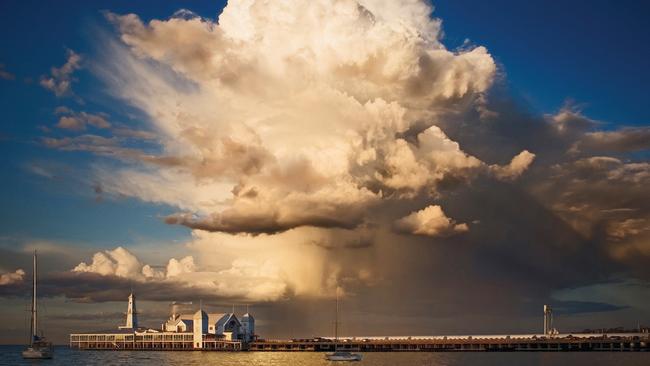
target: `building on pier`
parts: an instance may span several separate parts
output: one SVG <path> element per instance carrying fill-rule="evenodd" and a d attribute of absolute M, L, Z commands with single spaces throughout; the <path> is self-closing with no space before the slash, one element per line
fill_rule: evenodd
<path fill-rule="evenodd" d="M 253 316 L 249 313 L 247 308 L 247 312 L 242 317 L 241 321 L 243 334 L 244 334 L 244 342 L 250 342 L 255 340 L 255 320 Z"/>
<path fill-rule="evenodd" d="M 192 313 L 178 313 L 174 305 L 171 316 L 162 324 L 160 329 L 139 327 L 136 310 L 135 295 L 129 294 L 125 325 L 120 326 L 115 330 L 105 330 L 88 333 L 75 333 L 70 335 L 70 344 L 72 348 L 91 349 L 191 350 L 213 350 L 234 351 L 241 350 L 250 342 L 257 338 L 254 332 L 254 319 L 248 312 L 242 316 L 242 322 L 238 319 L 235 313 L 207 313 L 202 309 Z"/>
<path fill-rule="evenodd" d="M 193 329 L 193 314 L 176 314 L 174 312 L 166 322 L 162 324 L 162 331 L 167 332 L 188 332 Z"/>

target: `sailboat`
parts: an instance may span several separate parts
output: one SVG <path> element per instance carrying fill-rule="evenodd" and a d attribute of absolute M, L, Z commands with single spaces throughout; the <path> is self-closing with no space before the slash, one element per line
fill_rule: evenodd
<path fill-rule="evenodd" d="M 338 336 L 339 314 L 339 290 L 337 286 L 336 293 L 336 311 L 335 330 L 334 349 L 333 353 L 326 354 L 326 359 L 330 361 L 361 361 L 363 355 L 356 353 L 352 353 L 348 351 L 338 351 Z"/>
<path fill-rule="evenodd" d="M 51 343 L 47 342 L 45 338 L 38 335 L 37 320 L 37 256 L 36 251 L 34 251 L 33 262 L 33 286 L 31 310 L 30 342 L 28 348 L 21 353 L 24 359 L 49 359 L 53 357 L 53 348 Z"/>

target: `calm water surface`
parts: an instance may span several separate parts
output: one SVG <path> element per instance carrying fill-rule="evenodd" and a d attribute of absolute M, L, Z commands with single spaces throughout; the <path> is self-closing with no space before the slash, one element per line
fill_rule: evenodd
<path fill-rule="evenodd" d="M 54 360 L 26 361 L 21 358 L 22 346 L 0 346 L 0 365 L 143 365 L 231 365 L 235 366 L 276 365 L 286 366 L 291 365 L 301 366 L 326 365 L 372 365 L 385 366 L 418 365 L 446 366 L 461 365 L 491 366 L 514 365 L 554 365 L 596 366 L 603 365 L 650 365 L 650 352 L 635 353 L 491 353 L 365 353 L 363 361 L 352 363 L 334 363 L 324 360 L 324 353 L 251 352 L 235 353 L 200 352 L 166 352 L 144 351 L 137 352 L 117 351 L 84 351 L 72 350 L 65 347 L 57 347 Z"/>

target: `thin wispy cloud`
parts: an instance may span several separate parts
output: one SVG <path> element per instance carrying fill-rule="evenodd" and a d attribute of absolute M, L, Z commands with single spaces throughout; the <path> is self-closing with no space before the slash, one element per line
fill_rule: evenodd
<path fill-rule="evenodd" d="M 15 79 L 15 75 L 8 71 L 7 70 L 5 66 L 5 65 L 0 63 L 0 79 L 9 80 L 13 80 Z"/>
<path fill-rule="evenodd" d="M 72 83 L 75 81 L 73 73 L 81 68 L 82 57 L 69 48 L 67 51 L 67 61 L 60 67 L 52 67 L 49 75 L 45 75 L 40 78 L 40 85 L 44 88 L 49 90 L 59 97 L 67 96 L 72 94 Z"/>

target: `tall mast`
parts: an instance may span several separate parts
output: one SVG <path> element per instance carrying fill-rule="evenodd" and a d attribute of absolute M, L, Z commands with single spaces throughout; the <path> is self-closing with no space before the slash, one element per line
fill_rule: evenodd
<path fill-rule="evenodd" d="M 338 287 L 337 285 L 336 292 L 336 310 L 335 329 L 335 343 L 339 342 L 338 341 L 338 334 L 339 314 L 339 298 Z"/>
<path fill-rule="evenodd" d="M 32 306 L 32 319 L 30 339 L 30 345 L 33 345 L 34 340 L 37 335 L 37 300 L 36 302 L 37 296 L 37 254 L 35 249 L 33 257 L 33 283 Z"/>

